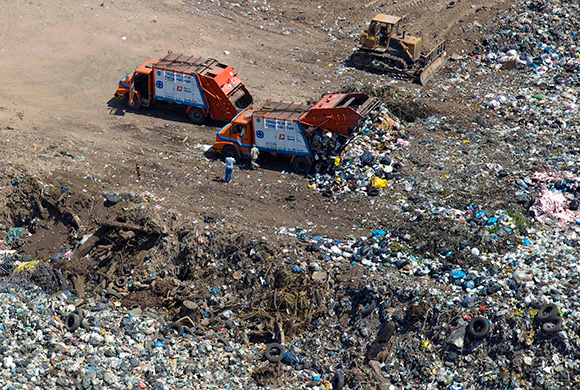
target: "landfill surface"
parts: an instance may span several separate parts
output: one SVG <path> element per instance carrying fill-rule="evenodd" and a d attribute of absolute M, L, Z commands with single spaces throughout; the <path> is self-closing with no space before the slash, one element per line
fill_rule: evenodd
<path fill-rule="evenodd" d="M 0 305 L 0 389 L 450 389 L 580 389 L 580 269 L 578 258 L 580 248 L 579 35 L 580 6 L 575 1 L 338 1 L 168 1 L 43 2 L 6 0 L 0 4 L 0 160 Z M 326 93 L 362 91 L 383 102 L 347 140 L 317 139 L 317 164 L 308 175 L 296 175 L 287 159 L 262 153 L 257 170 L 247 161 L 237 161 L 231 183 L 224 183 L 224 163 L 210 148 L 222 123 L 190 124 L 181 113 L 162 107 L 130 113 L 113 96 L 119 80 L 146 60 L 161 58 L 168 50 L 215 58 L 233 67 L 259 104 L 267 99 L 313 103 Z M 379 13 L 403 16 L 406 30 L 423 38 L 427 50 L 446 40 L 448 63 L 423 87 L 399 76 L 352 68 L 348 59 L 371 18 Z"/>

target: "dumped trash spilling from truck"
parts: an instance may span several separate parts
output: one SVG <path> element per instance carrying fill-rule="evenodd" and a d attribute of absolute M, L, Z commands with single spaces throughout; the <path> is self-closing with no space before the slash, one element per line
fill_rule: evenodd
<path fill-rule="evenodd" d="M 330 94 L 325 96 L 316 104 L 312 106 L 304 104 L 267 101 L 260 109 L 243 111 L 236 118 L 217 133 L 213 149 L 215 153 L 233 157 L 237 160 L 241 157 L 249 159 L 251 146 L 255 144 L 259 151 L 290 156 L 290 161 L 295 171 L 302 174 L 308 173 L 316 161 L 336 157 L 352 135 L 358 124 L 378 107 L 380 101 L 363 93 L 351 93 L 349 94 Z"/>

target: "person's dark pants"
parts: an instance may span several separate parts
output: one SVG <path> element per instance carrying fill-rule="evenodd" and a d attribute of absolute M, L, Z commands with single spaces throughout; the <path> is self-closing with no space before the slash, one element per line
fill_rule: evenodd
<path fill-rule="evenodd" d="M 232 178 L 233 168 L 226 168 L 225 175 L 225 182 L 227 183 L 231 182 Z"/>

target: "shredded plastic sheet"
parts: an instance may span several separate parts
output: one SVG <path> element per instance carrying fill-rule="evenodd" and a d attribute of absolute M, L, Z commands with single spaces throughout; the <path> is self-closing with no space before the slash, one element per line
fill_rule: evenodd
<path fill-rule="evenodd" d="M 41 261 L 36 260 L 34 261 L 30 261 L 23 263 L 14 269 L 14 270 L 10 278 L 14 277 L 16 275 L 20 274 L 24 272 L 32 272 L 34 269 Z"/>
<path fill-rule="evenodd" d="M 580 211 L 573 211 L 566 208 L 567 200 L 562 192 L 558 191 L 554 191 L 544 188 L 530 209 L 535 213 L 535 219 L 543 223 L 550 225 L 558 225 L 563 226 L 572 222 L 580 218 Z"/>
<path fill-rule="evenodd" d="M 564 179 L 571 182 L 580 180 L 580 177 L 568 171 L 564 171 L 560 172 L 536 172 L 531 176 L 532 180 L 545 183 L 554 182 L 561 179 Z"/>

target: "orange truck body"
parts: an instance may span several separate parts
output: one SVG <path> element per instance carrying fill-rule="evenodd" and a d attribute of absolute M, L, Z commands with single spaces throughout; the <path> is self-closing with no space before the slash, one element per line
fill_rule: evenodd
<path fill-rule="evenodd" d="M 310 138 L 312 134 L 319 130 L 325 133 L 333 133 L 346 139 L 350 138 L 354 130 L 361 120 L 379 104 L 379 99 L 371 98 L 363 93 L 350 93 L 348 94 L 330 94 L 323 97 L 319 102 L 312 106 L 298 103 L 289 103 L 268 101 L 257 110 L 249 109 L 241 112 L 227 125 L 222 128 L 217 134 L 213 148 L 214 152 L 228 156 L 246 158 L 250 157 L 252 145 L 256 145 L 259 151 L 290 156 L 294 168 L 301 173 L 306 173 L 310 168 L 316 153 L 310 146 Z"/>
<path fill-rule="evenodd" d="M 221 63 L 216 60 L 173 53 L 171 52 L 159 60 L 148 60 L 137 68 L 135 72 L 130 73 L 120 80 L 118 88 L 115 94 L 115 98 L 126 99 L 132 104 L 128 107 L 134 107 L 134 99 L 138 100 L 137 108 L 150 105 L 160 101 L 173 105 L 183 106 L 194 123 L 201 122 L 210 117 L 218 121 L 229 122 L 241 111 L 249 107 L 253 101 L 252 97 L 232 67 Z M 192 117 L 190 110 L 194 109 L 199 115 Z"/>

